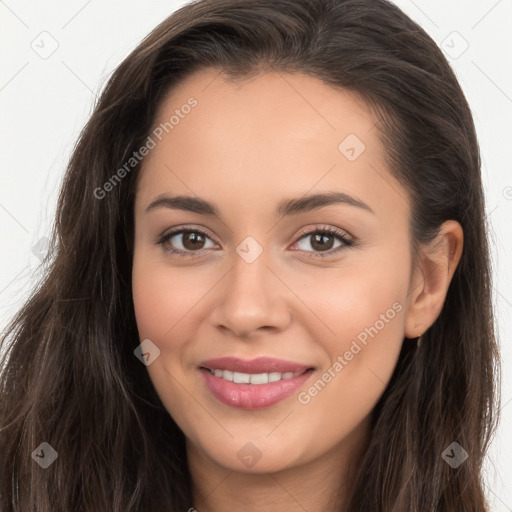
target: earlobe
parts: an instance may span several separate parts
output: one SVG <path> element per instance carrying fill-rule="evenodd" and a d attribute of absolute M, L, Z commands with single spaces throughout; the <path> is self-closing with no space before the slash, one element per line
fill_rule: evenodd
<path fill-rule="evenodd" d="M 415 269 L 415 277 L 412 281 L 409 291 L 408 306 L 406 314 L 404 335 L 408 338 L 416 338 L 426 331 L 435 321 L 438 317 L 444 304 L 451 280 L 460 261 L 463 247 L 463 230 L 459 223 L 453 220 L 449 220 L 442 225 L 437 236 L 422 252 L 419 268 Z"/>

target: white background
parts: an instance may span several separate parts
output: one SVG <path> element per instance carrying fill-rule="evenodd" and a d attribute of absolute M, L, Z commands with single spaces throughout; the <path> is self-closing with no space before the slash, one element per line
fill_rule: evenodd
<path fill-rule="evenodd" d="M 4 328 L 8 320 L 21 305 L 37 275 L 38 257 L 44 250 L 44 239 L 49 233 L 55 209 L 57 193 L 71 151 L 81 129 L 91 112 L 96 97 L 108 76 L 148 32 L 184 2 L 165 0 L 142 1 L 56 0 L 35 1 L 0 0 L 0 117 L 0 139 L 3 147 L 0 153 L 0 224 L 1 232 L 0 269 L 0 328 Z M 493 250 L 494 296 L 497 330 L 502 346 L 503 381 L 502 394 L 502 423 L 492 447 L 486 468 L 487 491 L 493 512 L 512 511 L 512 346 L 511 341 L 512 284 L 509 263 L 512 255 L 512 177 L 510 161 L 512 98 L 512 0 L 396 0 L 397 5 L 422 26 L 445 51 L 461 83 L 473 112 L 478 133 L 483 161 L 482 171 Z M 53 46 L 58 46 L 51 56 L 43 55 Z"/>

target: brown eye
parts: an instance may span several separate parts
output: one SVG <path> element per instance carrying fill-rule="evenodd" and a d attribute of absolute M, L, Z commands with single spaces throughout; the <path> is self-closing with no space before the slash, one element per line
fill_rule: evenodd
<path fill-rule="evenodd" d="M 353 246 L 355 242 L 347 236 L 345 232 L 331 227 L 320 229 L 318 228 L 305 233 L 296 243 L 299 247 L 299 249 L 309 254 L 307 255 L 314 257 L 321 257 L 333 255 L 346 248 Z M 308 244 L 303 242 L 310 240 Z M 337 242 L 338 240 L 338 245 L 333 245 Z M 300 247 L 300 243 L 304 244 Z"/>
<path fill-rule="evenodd" d="M 312 235 L 311 242 L 311 246 L 315 249 L 321 251 L 327 250 L 331 249 L 335 241 L 335 237 L 331 235 L 320 233 L 316 233 L 318 234 Z"/>
<path fill-rule="evenodd" d="M 163 236 L 157 243 L 163 245 L 165 250 L 168 252 L 180 255 L 196 255 L 192 253 L 200 253 L 204 250 L 211 248 L 206 246 L 207 241 L 211 239 L 206 233 L 199 229 L 177 229 Z"/>
<path fill-rule="evenodd" d="M 347 236 L 345 232 L 337 229 L 328 227 L 329 228 L 320 228 L 304 233 L 294 245 L 302 244 L 306 239 L 311 239 L 309 244 L 310 248 L 306 247 L 299 247 L 299 250 L 306 252 L 308 256 L 317 257 L 331 256 L 346 248 L 353 246 L 356 242 Z M 180 256 L 199 256 L 212 247 L 206 245 L 209 240 L 215 245 L 207 234 L 200 229 L 195 228 L 181 229 L 177 229 L 161 237 L 157 243 L 163 246 L 166 252 Z M 339 245 L 335 245 L 337 240 Z"/>
<path fill-rule="evenodd" d="M 182 243 L 186 250 L 190 250 L 199 249 L 203 248 L 205 241 L 204 235 L 197 232 L 184 232 L 182 236 Z"/>

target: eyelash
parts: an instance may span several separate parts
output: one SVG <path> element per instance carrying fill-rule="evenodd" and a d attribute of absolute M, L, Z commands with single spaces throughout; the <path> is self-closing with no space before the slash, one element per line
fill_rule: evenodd
<path fill-rule="evenodd" d="M 330 227 L 325 227 L 319 228 L 318 225 L 315 229 L 301 232 L 300 236 L 295 243 L 296 243 L 309 236 L 316 234 L 323 234 L 333 236 L 339 239 L 342 243 L 338 248 L 323 252 L 305 251 L 308 253 L 308 257 L 319 258 L 331 256 L 347 248 L 354 246 L 354 240 L 347 238 L 344 232 L 338 229 Z M 198 233 L 208 238 L 210 238 L 206 232 L 198 228 L 184 228 L 180 227 L 160 237 L 156 244 L 163 246 L 166 252 L 174 254 L 178 256 L 191 257 L 201 256 L 201 253 L 206 249 L 195 251 L 185 251 L 173 249 L 164 245 L 174 236 L 178 234 L 191 233 Z"/>

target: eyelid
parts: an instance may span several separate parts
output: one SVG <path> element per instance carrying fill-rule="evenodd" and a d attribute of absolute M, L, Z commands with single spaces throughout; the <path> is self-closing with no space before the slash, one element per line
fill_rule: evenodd
<path fill-rule="evenodd" d="M 192 224 L 185 224 L 183 225 L 179 225 L 164 231 L 161 235 L 158 236 L 158 241 L 165 238 L 167 239 L 183 232 L 197 232 L 203 234 L 214 241 L 215 241 L 215 237 L 211 235 L 209 231 L 205 228 L 201 226 Z"/>
<path fill-rule="evenodd" d="M 325 224 L 317 224 L 311 227 L 302 228 L 298 236 L 300 238 L 311 234 L 317 232 L 329 232 L 338 236 L 342 236 L 354 242 L 355 237 L 345 230 L 337 227 Z"/>

